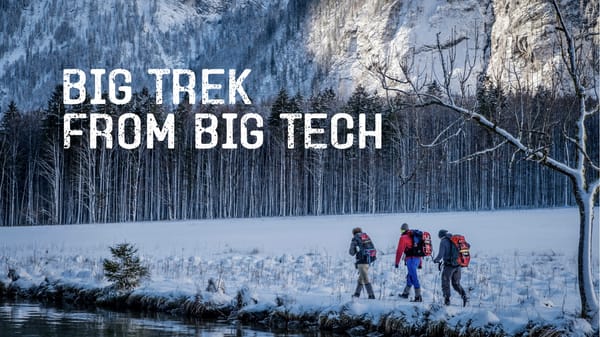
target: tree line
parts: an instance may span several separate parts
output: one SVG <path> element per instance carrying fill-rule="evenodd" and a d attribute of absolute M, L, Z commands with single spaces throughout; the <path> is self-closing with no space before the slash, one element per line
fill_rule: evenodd
<path fill-rule="evenodd" d="M 91 105 L 88 100 L 80 105 L 66 106 L 62 103 L 62 86 L 56 86 L 45 109 L 23 112 L 12 102 L 5 110 L 0 121 L 0 225 L 66 224 L 212 218 L 406 212 L 456 211 L 568 206 L 575 203 L 567 178 L 517 156 L 509 146 L 471 155 L 495 142 L 494 135 L 439 110 L 444 107 L 407 104 L 408 97 L 383 98 L 359 86 L 347 100 L 340 100 L 333 90 L 325 90 L 309 97 L 288 94 L 284 89 L 269 102 L 248 106 L 237 105 L 227 106 L 191 105 L 186 101 L 172 108 L 155 104 L 155 98 L 145 89 L 137 93 L 128 105 Z M 169 113 L 175 114 L 177 142 L 174 149 L 168 149 L 165 143 L 155 143 L 154 149 L 108 149 L 100 142 L 98 149 L 90 149 L 85 122 L 75 127 L 84 131 L 84 137 L 72 137 L 70 149 L 63 149 L 63 114 L 68 113 L 105 113 L 116 119 L 123 113 L 152 114 L 160 121 Z M 507 93 L 491 85 L 479 90 L 471 103 L 486 115 L 494 117 L 495 111 L 515 110 L 533 125 L 545 124 L 545 132 L 531 133 L 541 148 L 548 146 L 558 159 L 569 161 L 564 127 L 577 109 L 573 97 L 558 95 L 542 88 L 535 92 Z M 321 113 L 332 115 L 340 112 L 355 116 L 364 112 L 368 117 L 380 112 L 383 116 L 383 148 L 377 150 L 371 142 L 363 150 L 356 146 L 346 149 L 304 149 L 301 130 L 296 131 L 295 149 L 287 149 L 287 123 L 279 118 L 280 113 Z M 194 114 L 200 112 L 216 114 L 256 112 L 264 116 L 264 145 L 257 149 L 194 149 Z M 433 141 L 449 124 L 454 126 L 444 141 Z M 591 139 L 590 144 L 598 144 L 598 139 Z"/>

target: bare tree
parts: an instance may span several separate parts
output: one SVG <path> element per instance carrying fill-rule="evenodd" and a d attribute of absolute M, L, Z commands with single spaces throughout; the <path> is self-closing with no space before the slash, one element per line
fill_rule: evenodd
<path fill-rule="evenodd" d="M 496 105 L 495 113 L 483 112 L 477 100 L 465 96 L 466 79 L 474 75 L 475 62 L 465 60 L 476 56 L 466 54 L 464 63 L 458 60 L 456 52 L 458 43 L 469 44 L 469 39 L 452 39 L 448 42 L 443 42 L 437 36 L 437 44 L 433 49 L 436 57 L 430 73 L 416 67 L 413 57 L 409 56 L 400 60 L 399 73 L 392 74 L 386 62 L 375 62 L 369 66 L 370 71 L 375 74 L 388 94 L 395 93 L 404 97 L 415 106 L 437 105 L 455 113 L 463 120 L 483 128 L 493 135 L 496 142 L 461 159 L 466 160 L 493 152 L 505 144 L 515 147 L 515 155 L 520 154 L 527 160 L 535 162 L 567 177 L 571 182 L 579 213 L 578 276 L 582 318 L 589 319 L 596 328 L 599 322 L 599 306 L 592 275 L 592 236 L 594 208 L 600 187 L 600 163 L 590 155 L 598 144 L 590 144 L 587 140 L 593 132 L 598 132 L 599 99 L 598 94 L 598 41 L 597 22 L 587 22 L 582 17 L 577 30 L 570 24 L 556 0 L 550 0 L 550 6 L 556 17 L 557 43 L 561 61 L 561 68 L 565 70 L 566 77 L 556 73 L 562 85 L 575 95 L 578 116 L 566 119 L 563 133 L 570 145 L 566 159 L 560 160 L 551 152 L 549 132 L 556 124 L 541 118 L 532 118 L 518 111 L 506 111 Z M 427 146 L 436 146 L 455 134 L 456 126 L 450 125 Z M 513 75 L 518 74 L 517 64 L 506 72 Z M 467 45 L 466 50 L 477 50 L 477 41 L 474 46 Z M 478 79 L 479 87 L 484 85 L 482 73 Z M 592 13 L 592 21 L 597 20 L 597 13 Z"/>

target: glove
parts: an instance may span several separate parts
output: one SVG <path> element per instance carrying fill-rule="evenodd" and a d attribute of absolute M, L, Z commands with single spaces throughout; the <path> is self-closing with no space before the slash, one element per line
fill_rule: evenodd
<path fill-rule="evenodd" d="M 442 269 L 442 264 L 440 261 L 438 264 L 438 271 L 441 271 Z"/>
<path fill-rule="evenodd" d="M 417 268 L 420 269 L 422 269 L 422 265 L 420 263 Z"/>
<path fill-rule="evenodd" d="M 397 264 L 395 264 L 395 268 L 398 269 L 399 265 Z"/>

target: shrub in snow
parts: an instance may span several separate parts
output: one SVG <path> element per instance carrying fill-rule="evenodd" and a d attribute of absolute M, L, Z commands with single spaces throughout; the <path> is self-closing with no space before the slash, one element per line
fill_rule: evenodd
<path fill-rule="evenodd" d="M 112 282 L 117 289 L 122 290 L 131 290 L 138 286 L 140 282 L 143 278 L 149 277 L 149 272 L 148 267 L 142 265 L 140 259 L 137 255 L 137 249 L 132 244 L 126 243 L 121 243 L 109 248 L 113 257 L 113 260 L 104 259 L 103 263 L 104 273 L 108 280 Z"/>
<path fill-rule="evenodd" d="M 248 286 L 244 285 L 238 292 L 236 296 L 236 307 L 239 309 L 249 305 L 252 305 L 258 303 L 258 300 L 256 299 L 254 294 L 252 294 Z"/>
<path fill-rule="evenodd" d="M 224 293 L 225 289 L 225 286 L 223 281 L 220 277 L 216 282 L 213 278 L 208 279 L 208 284 L 206 290 L 208 292 L 217 293 L 215 292 L 220 292 Z"/>
<path fill-rule="evenodd" d="M 15 269 L 11 268 L 9 268 L 8 277 L 12 282 L 17 281 L 20 277 L 18 273 L 17 273 Z"/>

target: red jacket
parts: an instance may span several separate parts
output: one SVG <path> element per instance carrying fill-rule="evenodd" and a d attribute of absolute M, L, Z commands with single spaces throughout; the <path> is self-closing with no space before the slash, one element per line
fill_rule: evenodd
<path fill-rule="evenodd" d="M 412 233 L 410 230 L 406 230 L 401 236 L 398 243 L 398 246 L 396 254 L 395 264 L 398 265 L 401 259 L 403 254 L 405 255 L 405 259 L 408 258 L 415 258 L 415 256 L 406 256 L 405 253 L 408 248 L 412 247 L 413 243 L 412 237 Z"/>

